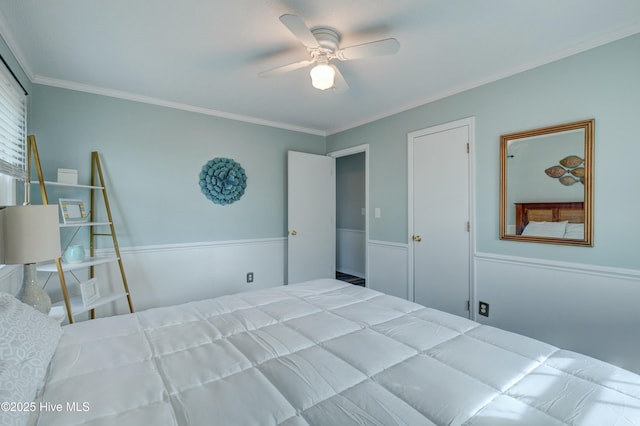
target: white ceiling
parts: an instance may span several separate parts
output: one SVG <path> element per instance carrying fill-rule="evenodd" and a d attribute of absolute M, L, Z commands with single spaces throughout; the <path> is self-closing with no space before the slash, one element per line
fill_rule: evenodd
<path fill-rule="evenodd" d="M 323 135 L 334 133 L 636 33 L 640 32 L 640 0 L 193 0 L 0 0 L 0 32 L 33 82 L 154 103 Z M 260 71 L 309 58 L 305 49 L 278 19 L 284 12 L 299 15 L 310 27 L 331 26 L 342 34 L 341 47 L 392 37 L 402 45 L 398 54 L 337 63 L 351 88 L 344 93 L 312 89 L 307 68 L 269 79 L 257 77 Z"/>

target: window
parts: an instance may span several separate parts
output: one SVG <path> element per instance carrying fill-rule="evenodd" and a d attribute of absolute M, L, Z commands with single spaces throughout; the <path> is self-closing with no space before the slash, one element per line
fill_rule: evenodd
<path fill-rule="evenodd" d="M 26 176 L 26 120 L 27 99 L 26 94 L 2 59 L 0 66 L 0 205 L 11 205 L 16 203 L 16 180 L 25 180 Z"/>
<path fill-rule="evenodd" d="M 27 100 L 26 93 L 7 66 L 4 60 L 0 57 L 0 110 L 0 206 L 16 205 L 16 187 L 18 180 L 25 180 L 27 159 L 26 154 L 26 118 Z M 15 272 L 20 270 L 16 267 L 6 267 L 0 264 L 0 282 L 17 284 L 17 278 Z"/>

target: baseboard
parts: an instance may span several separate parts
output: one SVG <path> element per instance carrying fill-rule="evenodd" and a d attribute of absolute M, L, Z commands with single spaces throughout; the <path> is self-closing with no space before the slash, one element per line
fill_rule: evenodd
<path fill-rule="evenodd" d="M 365 279 L 365 274 L 359 271 L 351 270 L 350 270 L 347 268 L 337 268 L 336 271 L 337 272 L 349 275 L 355 276 L 359 278 Z"/>

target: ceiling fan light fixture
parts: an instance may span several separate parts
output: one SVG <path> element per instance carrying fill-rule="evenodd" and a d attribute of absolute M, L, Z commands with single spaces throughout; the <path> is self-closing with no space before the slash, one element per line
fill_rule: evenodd
<path fill-rule="evenodd" d="M 327 63 L 320 63 L 311 69 L 310 74 L 312 82 L 312 86 L 320 90 L 325 90 L 331 88 L 334 84 L 335 70 Z"/>

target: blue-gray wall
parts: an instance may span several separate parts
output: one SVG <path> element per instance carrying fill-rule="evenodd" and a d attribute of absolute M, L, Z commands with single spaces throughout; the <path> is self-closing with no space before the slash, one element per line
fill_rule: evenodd
<path fill-rule="evenodd" d="M 336 158 L 336 224 L 337 228 L 341 228 L 365 231 L 365 216 L 363 216 L 362 211 L 365 207 L 365 153 L 359 153 L 338 158 Z"/>
<path fill-rule="evenodd" d="M 407 133 L 413 131 L 471 116 L 476 116 L 476 140 L 474 166 L 476 251 L 634 269 L 640 269 L 640 193 L 637 189 L 640 173 L 636 163 L 640 157 L 637 123 L 640 112 L 640 34 L 522 73 L 355 128 L 327 137 L 327 148 L 331 152 L 366 143 L 370 145 L 370 211 L 379 206 L 383 213 L 380 219 L 370 218 L 370 239 L 402 243 L 407 243 Z M 558 246 L 504 241 L 499 240 L 499 136 L 503 134 L 595 117 L 595 153 L 594 218 L 595 246 L 591 248 Z"/>
<path fill-rule="evenodd" d="M 219 241 L 279 237 L 287 235 L 286 212 L 286 151 L 293 150 L 322 154 L 326 152 L 325 138 L 317 136 L 109 97 L 34 84 L 29 131 L 36 136 L 46 179 L 56 180 L 57 167 L 79 170 L 79 183 L 88 182 L 90 177 L 90 152 L 99 151 L 108 187 L 120 244 L 125 247 L 207 241 Z M 198 176 L 205 162 L 216 157 L 227 157 L 239 162 L 246 171 L 248 181 L 245 195 L 234 204 L 222 206 L 211 203 L 200 191 Z"/>

